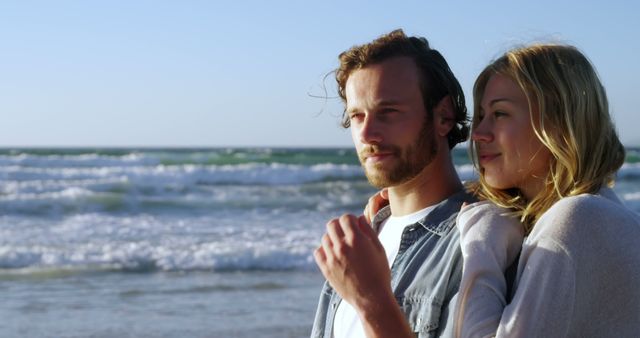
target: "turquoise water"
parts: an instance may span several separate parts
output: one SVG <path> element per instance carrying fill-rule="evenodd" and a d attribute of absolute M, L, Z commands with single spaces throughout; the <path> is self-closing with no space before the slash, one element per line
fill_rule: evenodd
<path fill-rule="evenodd" d="M 366 182 L 352 149 L 249 149 L 222 148 L 218 149 L 0 149 L 0 293 L 2 297 L 0 331 L 3 337 L 255 337 L 299 337 L 308 336 L 322 279 L 313 262 L 312 251 L 318 244 L 327 220 L 346 212 L 358 213 L 374 190 Z M 640 150 L 630 148 L 627 161 L 620 172 L 615 189 L 631 208 L 640 212 Z M 474 179 L 474 173 L 463 148 L 454 151 L 455 167 L 464 180 Z"/>

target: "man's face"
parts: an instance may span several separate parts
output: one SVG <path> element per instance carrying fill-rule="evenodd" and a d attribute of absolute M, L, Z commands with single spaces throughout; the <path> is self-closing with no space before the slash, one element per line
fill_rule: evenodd
<path fill-rule="evenodd" d="M 428 120 L 420 89 L 418 70 L 412 59 L 405 57 L 397 57 L 354 71 L 348 78 L 345 87 L 347 105 L 346 110 L 350 120 L 352 137 L 361 162 L 370 183 L 378 188 L 394 186 L 407 182 L 419 174 L 433 159 L 437 150 L 432 121 Z"/>

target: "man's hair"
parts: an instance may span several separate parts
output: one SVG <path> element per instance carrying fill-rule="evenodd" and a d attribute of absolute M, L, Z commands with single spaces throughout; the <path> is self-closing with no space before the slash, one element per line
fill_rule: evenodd
<path fill-rule="evenodd" d="M 612 184 L 615 173 L 624 162 L 625 150 L 618 137 L 610 115 L 606 93 L 594 68 L 587 58 L 575 47 L 565 45 L 537 44 L 511 50 L 487 66 L 478 77 L 474 86 L 474 111 L 473 128 L 478 125 L 481 100 L 488 82 L 493 75 L 498 74 L 505 76 L 517 84 L 527 97 L 530 112 L 537 108 L 539 112 L 539 121 L 530 120 L 538 140 L 552 153 L 543 191 L 528 202 L 518 191 L 495 189 L 486 184 L 481 169 L 479 193 L 481 197 L 487 198 L 502 206 L 514 209 L 529 231 L 542 214 L 561 198 L 586 193 L 596 193 L 604 186 Z M 471 141 L 472 155 L 477 168 L 477 143 Z"/>
<path fill-rule="evenodd" d="M 449 148 L 453 148 L 456 144 L 466 140 L 469 133 L 468 117 L 465 102 L 464 94 L 459 83 L 443 57 L 437 50 L 430 48 L 428 41 L 422 37 L 407 37 L 402 30 L 398 29 L 380 37 L 369 43 L 352 47 L 339 55 L 340 65 L 335 72 L 339 95 L 346 105 L 345 85 L 349 77 L 354 71 L 397 57 L 409 57 L 414 61 L 419 71 L 420 87 L 424 104 L 428 117 L 432 117 L 434 107 L 447 95 L 451 96 L 454 112 L 454 126 L 448 135 Z M 345 111 L 342 118 L 342 125 L 345 129 L 350 127 L 350 121 Z"/>

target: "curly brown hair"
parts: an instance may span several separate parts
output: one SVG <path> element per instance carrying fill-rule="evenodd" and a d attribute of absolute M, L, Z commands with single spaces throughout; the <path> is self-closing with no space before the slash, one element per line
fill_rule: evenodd
<path fill-rule="evenodd" d="M 370 43 L 354 46 L 339 55 L 340 66 L 335 72 L 339 95 L 346 105 L 345 85 L 350 75 L 356 70 L 397 57 L 409 57 L 415 62 L 420 74 L 420 84 L 424 105 L 430 116 L 435 105 L 448 95 L 451 97 L 454 111 L 454 126 L 447 136 L 450 149 L 460 142 L 467 140 L 469 133 L 469 120 L 463 92 L 460 85 L 443 56 L 435 49 L 430 48 L 428 41 L 422 37 L 408 37 L 401 29 L 397 29 L 376 39 Z M 342 125 L 345 129 L 350 127 L 350 122 L 345 110 L 342 117 Z"/>

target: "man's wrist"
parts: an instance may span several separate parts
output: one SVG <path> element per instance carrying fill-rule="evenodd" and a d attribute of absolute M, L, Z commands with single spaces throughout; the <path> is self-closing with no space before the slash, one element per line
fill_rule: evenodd
<path fill-rule="evenodd" d="M 391 290 L 388 290 L 381 294 L 374 297 L 370 295 L 361 299 L 354 307 L 364 321 L 373 320 L 378 320 L 389 315 L 391 309 L 400 308 Z"/>
<path fill-rule="evenodd" d="M 381 337 L 414 337 L 404 315 L 392 292 L 389 290 L 384 296 L 378 297 L 374 300 L 372 297 L 367 297 L 372 301 L 365 304 L 360 304 L 356 309 L 358 312 L 367 336 L 376 338 Z"/>

